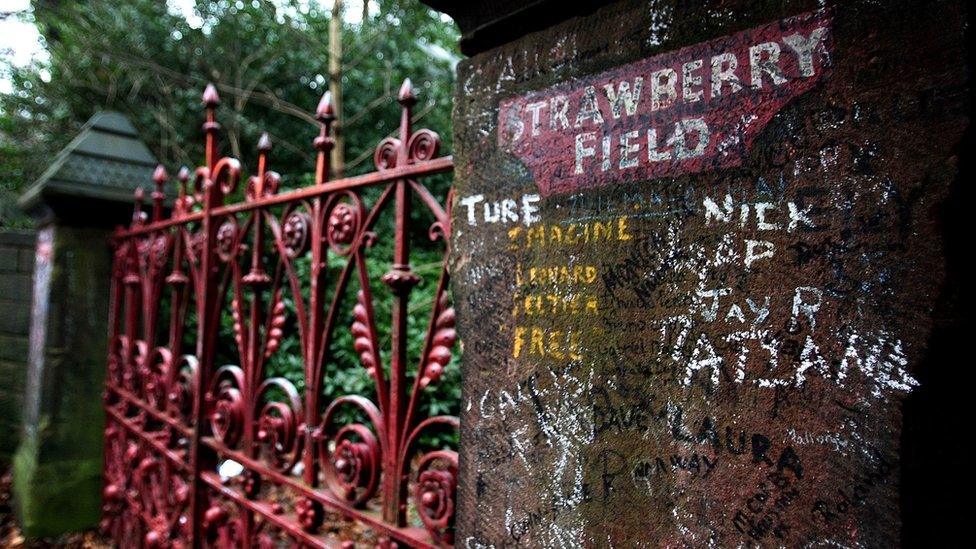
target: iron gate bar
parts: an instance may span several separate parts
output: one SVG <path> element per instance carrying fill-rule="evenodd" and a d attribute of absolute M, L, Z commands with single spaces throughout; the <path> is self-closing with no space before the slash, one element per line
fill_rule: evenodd
<path fill-rule="evenodd" d="M 432 159 L 423 163 L 391 168 L 387 170 L 354 176 L 314 186 L 293 190 L 259 199 L 253 202 L 239 203 L 214 208 L 211 215 L 218 217 L 313 198 L 320 197 L 344 190 L 373 186 L 398 180 L 453 172 L 453 156 L 446 156 Z M 137 236 L 196 221 L 202 221 L 205 214 L 201 211 L 186 214 L 178 218 L 164 219 L 157 222 L 127 228 L 121 236 Z"/>
<path fill-rule="evenodd" d="M 191 175 L 185 168 L 178 173 L 179 194 L 169 218 L 164 218 L 166 171 L 160 166 L 153 175 L 151 214 L 143 213 L 143 191 L 136 192 L 132 224 L 116 232 L 110 306 L 108 374 L 106 381 L 105 480 L 102 529 L 121 547 L 267 547 L 281 545 L 352 548 L 356 542 L 321 530 L 327 511 L 372 530 L 379 548 L 452 546 L 458 456 L 454 450 L 423 451 L 416 446 L 421 434 L 432 428 L 459 429 L 456 416 L 419 417 L 420 396 L 443 375 L 457 338 L 447 289 L 451 191 L 445 209 L 419 179 L 454 170 L 451 157 L 437 157 L 440 137 L 428 130 L 412 130 L 411 109 L 417 100 L 408 79 L 400 89 L 401 116 L 398 137 L 381 140 L 374 155 L 377 172 L 327 182 L 334 116 L 328 92 L 316 109 L 321 131 L 312 143 L 317 152 L 314 186 L 278 194 L 281 176 L 268 169 L 271 143 L 266 134 L 261 137 L 256 173 L 246 180 L 244 202 L 223 204 L 239 183 L 242 169 L 236 158 L 218 158 L 216 108 L 220 100 L 212 85 L 205 90 L 205 164 Z M 410 212 L 414 197 L 434 218 L 428 236 L 444 243 L 441 269 L 412 388 L 407 386 L 407 302 L 419 278 L 410 268 Z M 321 402 L 324 365 L 331 359 L 341 304 L 358 283 L 350 326 L 356 354 L 376 386 L 376 402 L 355 394 Z M 393 266 L 380 278 L 392 293 L 389 378 L 380 352 L 366 252 L 379 239 L 373 225 L 392 206 L 394 218 Z M 296 322 L 304 372 L 304 395 L 285 379 L 265 376 L 266 362 L 278 351 L 289 315 Z M 215 355 L 222 318 L 230 314 L 239 363 L 216 367 Z M 195 350 L 190 356 L 181 352 L 191 305 L 196 317 Z M 170 317 L 165 342 L 159 342 L 160 306 L 168 286 Z M 346 424 L 335 419 L 338 409 L 357 408 L 365 422 Z M 330 254 L 346 261 L 330 290 L 327 260 Z M 378 199 L 367 209 L 359 190 L 386 184 Z M 294 260 L 310 258 L 308 280 L 299 278 Z M 233 460 L 243 470 L 223 477 L 217 466 Z M 410 502 L 424 527 L 408 524 Z M 284 305 L 287 293 L 295 307 Z"/>

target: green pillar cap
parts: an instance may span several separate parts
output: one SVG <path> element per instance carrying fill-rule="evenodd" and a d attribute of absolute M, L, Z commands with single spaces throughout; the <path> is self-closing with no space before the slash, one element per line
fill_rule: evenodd
<path fill-rule="evenodd" d="M 73 140 L 55 156 L 49 167 L 27 190 L 18 201 L 22 209 L 38 219 L 86 217 L 92 219 L 106 210 L 113 214 L 122 215 L 131 208 L 133 193 L 137 187 L 149 185 L 157 160 L 138 134 L 131 122 L 119 112 L 103 111 L 92 116 Z M 122 223 L 125 218 L 115 219 L 116 215 L 108 215 L 104 222 Z"/>

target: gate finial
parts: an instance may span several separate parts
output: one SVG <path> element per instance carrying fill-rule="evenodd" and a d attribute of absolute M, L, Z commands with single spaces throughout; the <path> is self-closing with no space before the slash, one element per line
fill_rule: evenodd
<path fill-rule="evenodd" d="M 276 174 L 271 173 L 269 174 L 267 170 L 268 154 L 273 148 L 271 139 L 267 132 L 262 132 L 257 145 L 257 150 L 259 151 L 257 173 L 252 179 L 253 185 L 253 198 L 257 199 L 269 194 L 273 194 L 277 191 L 276 180 Z M 271 175 L 271 180 L 266 179 L 266 174 Z"/>
<path fill-rule="evenodd" d="M 408 162 L 407 143 L 412 133 L 411 121 L 411 115 L 412 107 L 417 103 L 416 94 L 413 88 L 410 78 L 405 78 L 400 88 L 398 96 L 398 101 L 402 107 L 400 128 L 399 131 L 399 143 L 396 147 L 396 165 L 406 165 Z"/>
<path fill-rule="evenodd" d="M 152 216 L 153 222 L 159 221 L 162 216 L 163 205 L 165 198 L 165 194 L 163 190 L 163 186 L 169 177 L 165 168 L 162 164 L 158 164 L 154 172 L 152 177 L 155 187 L 151 194 L 153 205 L 153 209 Z"/>
<path fill-rule="evenodd" d="M 316 110 L 316 118 L 321 122 L 325 124 L 330 124 L 335 118 L 334 109 L 331 91 L 326 91 L 321 98 Z"/>
<path fill-rule="evenodd" d="M 144 196 L 144 191 L 142 187 L 137 187 L 134 192 L 134 206 L 132 220 L 132 225 L 139 225 L 143 223 L 146 217 L 143 211 L 142 212 Z"/>
<path fill-rule="evenodd" d="M 272 143 L 269 136 L 268 132 L 262 132 L 262 133 L 257 144 L 257 148 L 259 152 L 264 153 L 270 152 L 272 148 Z"/>
<path fill-rule="evenodd" d="M 399 91 L 398 98 L 399 103 L 404 106 L 413 106 L 416 102 L 416 94 L 411 82 L 410 78 L 405 78 Z"/>
<path fill-rule="evenodd" d="M 313 146 L 318 152 L 316 166 L 316 172 L 315 179 L 316 185 L 320 185 L 326 182 L 328 178 L 329 168 L 329 155 L 334 145 L 334 141 L 330 135 L 332 124 L 336 120 L 331 91 L 326 91 L 323 95 L 316 109 L 316 117 L 320 123 L 320 133 L 313 141 Z"/>
<path fill-rule="evenodd" d="M 190 210 L 190 205 L 192 202 L 192 197 L 188 196 L 187 186 L 189 179 L 189 169 L 184 164 L 180 169 L 177 175 L 178 185 L 178 196 L 176 206 L 173 210 L 181 214 Z"/>
<path fill-rule="evenodd" d="M 206 135 L 206 156 L 207 168 L 212 171 L 217 161 L 217 150 L 216 135 L 220 128 L 216 120 L 215 110 L 220 103 L 220 99 L 216 89 L 212 83 L 208 83 L 202 95 L 202 100 L 206 109 L 206 121 L 203 126 L 204 131 Z"/>
<path fill-rule="evenodd" d="M 202 100 L 207 108 L 213 108 L 220 104 L 221 101 L 218 93 L 215 87 L 212 83 L 208 83 L 204 91 L 202 96 Z"/>

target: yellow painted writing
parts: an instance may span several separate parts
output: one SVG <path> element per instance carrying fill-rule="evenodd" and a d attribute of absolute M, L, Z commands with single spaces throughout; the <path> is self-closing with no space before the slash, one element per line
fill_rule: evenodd
<path fill-rule="evenodd" d="M 592 314 L 598 313 L 598 301 L 596 297 L 591 295 L 572 295 L 562 296 L 554 294 L 531 294 L 522 296 L 514 295 L 514 303 L 513 316 L 517 316 L 521 313 L 527 316 L 550 315 L 575 315 L 583 313 Z"/>
<path fill-rule="evenodd" d="M 573 330 L 566 331 L 534 326 L 516 326 L 514 333 L 513 358 L 536 356 L 542 358 L 578 360 L 582 358 L 582 352 L 579 333 Z"/>
<path fill-rule="evenodd" d="M 629 232 L 627 217 L 620 217 L 614 220 L 579 223 L 553 224 L 541 223 L 527 228 L 519 226 L 509 229 L 508 234 L 510 243 L 516 247 L 532 248 L 552 247 L 563 245 L 572 246 L 582 244 L 629 240 L 633 237 Z"/>
<path fill-rule="evenodd" d="M 518 262 L 515 273 L 517 286 L 541 284 L 590 284 L 597 280 L 597 268 L 591 265 L 555 266 L 534 266 L 525 268 Z"/>

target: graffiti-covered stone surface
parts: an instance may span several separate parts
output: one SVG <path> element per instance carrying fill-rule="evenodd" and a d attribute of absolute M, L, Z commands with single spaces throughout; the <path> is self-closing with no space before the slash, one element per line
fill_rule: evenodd
<path fill-rule="evenodd" d="M 465 350 L 458 544 L 466 547 L 693 546 L 889 547 L 903 542 L 903 404 L 925 388 L 947 280 L 945 206 L 959 178 L 959 151 L 968 124 L 962 2 L 618 2 L 462 62 L 455 111 L 458 189 L 453 222 L 453 287 Z"/>
<path fill-rule="evenodd" d="M 619 67 L 585 78 L 573 80 L 500 103 L 498 135 L 499 145 L 525 162 L 544 196 L 618 182 L 645 180 L 711 170 L 740 164 L 752 142 L 776 113 L 795 97 L 814 87 L 830 67 L 830 19 L 825 9 L 793 17 Z"/>

